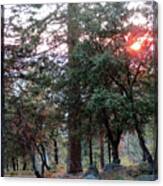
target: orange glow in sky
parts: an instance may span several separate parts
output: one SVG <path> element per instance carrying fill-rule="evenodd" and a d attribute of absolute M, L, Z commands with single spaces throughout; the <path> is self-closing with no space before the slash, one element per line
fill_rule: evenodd
<path fill-rule="evenodd" d="M 145 41 L 149 39 L 144 35 L 143 37 L 140 37 L 136 39 L 136 41 L 131 44 L 130 47 L 131 50 L 136 52 L 141 50 L 143 47 Z"/>
<path fill-rule="evenodd" d="M 139 51 L 141 49 L 142 43 L 138 41 L 134 43 L 130 46 L 131 49 L 135 51 Z"/>
<path fill-rule="evenodd" d="M 144 36 L 133 39 L 136 41 L 131 41 L 133 42 L 129 44 L 129 51 L 138 52 L 142 50 L 143 52 L 146 48 L 147 47 L 149 46 L 152 45 L 153 41 L 153 39 L 150 35 L 149 36 L 147 32 Z"/>

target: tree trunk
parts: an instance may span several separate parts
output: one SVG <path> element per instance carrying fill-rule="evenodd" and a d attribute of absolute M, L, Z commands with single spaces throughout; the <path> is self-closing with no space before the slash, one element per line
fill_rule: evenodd
<path fill-rule="evenodd" d="M 146 160 L 146 155 L 143 150 L 143 155 L 142 160 L 144 163 L 147 159 Z"/>
<path fill-rule="evenodd" d="M 153 167 L 154 164 L 152 156 L 149 151 L 145 143 L 145 140 L 143 136 L 142 131 L 139 126 L 139 121 L 137 117 L 135 109 L 134 100 L 133 95 L 132 88 L 131 86 L 130 91 L 129 98 L 131 102 L 131 106 L 133 115 L 133 117 L 135 124 L 135 129 L 137 133 L 139 141 L 140 146 L 142 149 L 143 153 L 149 164 Z"/>
<path fill-rule="evenodd" d="M 93 163 L 93 155 L 92 142 L 92 137 L 90 137 L 89 142 L 89 160 L 91 166 Z"/>
<path fill-rule="evenodd" d="M 59 162 L 58 159 L 58 149 L 57 140 L 55 139 L 53 140 L 54 144 L 54 157 L 55 163 L 57 166 Z"/>
<path fill-rule="evenodd" d="M 68 96 L 71 101 L 69 105 L 68 126 L 68 139 L 69 143 L 68 148 L 68 161 L 67 172 L 70 173 L 77 173 L 82 171 L 81 158 L 81 141 L 79 133 L 80 121 L 79 117 L 80 107 L 80 86 L 78 82 L 71 82 L 69 88 Z M 78 5 L 75 3 L 69 3 L 68 6 L 68 56 L 69 62 L 68 64 L 70 69 L 76 68 L 77 64 L 72 57 L 72 54 L 75 46 L 78 41 L 79 34 L 78 29 L 78 22 L 76 18 L 78 14 Z"/>
<path fill-rule="evenodd" d="M 113 132 L 111 129 L 110 130 L 108 119 L 106 112 L 106 110 L 104 109 L 102 109 L 102 117 L 104 118 L 102 118 L 105 128 L 106 126 L 107 136 L 111 144 L 112 148 L 112 153 L 113 163 L 117 163 L 119 164 L 120 162 L 118 150 L 118 147 L 120 142 L 122 131 L 123 130 L 116 129 L 118 130 Z"/>
<path fill-rule="evenodd" d="M 154 157 L 154 163 L 153 174 L 155 174 L 157 178 L 158 174 L 158 136 L 156 136 L 156 143 Z"/>
<path fill-rule="evenodd" d="M 7 173 L 9 170 L 9 163 L 7 159 L 6 161 L 6 167 Z"/>
<path fill-rule="evenodd" d="M 32 166 L 35 176 L 38 178 L 42 178 L 45 177 L 41 174 L 39 172 L 36 167 L 35 154 L 31 152 L 31 154 Z"/>
<path fill-rule="evenodd" d="M 5 6 L 1 5 L 1 71 L 2 75 L 1 80 L 1 108 L 5 108 L 4 103 L 5 98 L 4 91 L 5 93 L 4 88 L 4 60 L 4 32 L 4 7 Z M 3 178 L 4 174 L 4 163 L 5 155 L 4 151 L 5 152 L 4 148 L 6 147 L 5 144 L 5 127 L 4 116 L 4 112 L 1 112 L 1 175 Z"/>
<path fill-rule="evenodd" d="M 118 149 L 119 142 L 113 142 L 112 145 L 112 151 L 113 163 L 120 164 L 119 154 Z"/>
<path fill-rule="evenodd" d="M 153 60 L 154 64 L 155 74 L 155 82 L 154 80 L 155 88 L 155 115 L 154 119 L 155 125 L 154 129 L 155 137 L 155 148 L 154 159 L 154 163 L 153 174 L 155 174 L 157 179 L 158 175 L 158 7 L 157 3 L 154 3 L 154 12 L 155 18 L 156 18 L 154 22 L 154 26 L 156 29 L 154 43 L 155 48 L 154 51 L 154 59 L 156 60 Z"/>
<path fill-rule="evenodd" d="M 108 150 L 108 158 L 110 164 L 111 162 L 111 146 L 109 137 L 107 137 Z"/>
<path fill-rule="evenodd" d="M 27 166 L 27 163 L 24 159 L 22 170 L 25 171 Z"/>
<path fill-rule="evenodd" d="M 11 159 L 13 171 L 16 171 L 16 167 L 15 158 L 13 156 L 12 159 Z"/>
<path fill-rule="evenodd" d="M 81 146 L 80 139 L 79 139 L 75 136 L 69 134 L 69 156 L 67 170 L 68 173 L 77 173 L 82 171 L 81 160 Z"/>
<path fill-rule="evenodd" d="M 100 141 L 100 165 L 102 170 L 104 167 L 104 133 L 103 129 L 101 130 L 100 131 L 100 135 L 99 133 L 100 139 L 99 138 Z"/>
<path fill-rule="evenodd" d="M 16 162 L 16 169 L 18 172 L 19 168 L 19 159 L 17 157 Z"/>
<path fill-rule="evenodd" d="M 137 125 L 136 125 L 135 129 L 136 127 L 137 136 L 138 134 L 139 143 L 142 149 L 144 155 L 148 161 L 148 162 L 153 168 L 153 162 L 154 164 L 152 156 L 146 146 L 144 138 L 141 131 Z"/>
<path fill-rule="evenodd" d="M 47 170 L 50 170 L 50 168 L 47 163 L 46 152 L 45 148 L 43 144 L 41 144 L 37 146 L 36 144 L 36 148 L 40 156 L 42 161 L 42 165 L 41 166 L 42 168 L 41 175 L 44 175 L 45 168 L 45 166 Z"/>
<path fill-rule="evenodd" d="M 39 145 L 41 146 L 42 153 L 41 154 L 44 166 L 45 166 L 47 170 L 50 170 L 50 168 L 47 162 L 47 159 L 46 152 L 45 148 L 43 144 Z"/>

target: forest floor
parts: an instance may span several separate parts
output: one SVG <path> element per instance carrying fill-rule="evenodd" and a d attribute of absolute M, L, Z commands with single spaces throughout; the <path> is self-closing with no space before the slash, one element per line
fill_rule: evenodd
<path fill-rule="evenodd" d="M 137 166 L 133 165 L 135 166 L 121 167 L 120 169 L 109 171 L 111 172 L 106 172 L 102 170 L 99 170 L 99 175 L 101 180 L 145 180 L 149 181 L 150 180 L 154 180 L 153 175 L 150 175 L 146 173 L 147 172 L 143 170 L 141 166 L 141 169 L 140 166 Z M 86 170 L 83 170 L 83 173 L 73 174 L 67 174 L 64 167 L 59 167 L 58 169 L 45 172 L 45 176 L 43 177 L 47 178 L 66 179 L 84 179 L 84 177 Z M 11 177 L 23 177 L 30 178 L 30 177 L 34 178 L 35 176 L 31 170 L 26 170 L 28 171 L 13 171 L 6 173 L 6 175 L 4 176 Z"/>

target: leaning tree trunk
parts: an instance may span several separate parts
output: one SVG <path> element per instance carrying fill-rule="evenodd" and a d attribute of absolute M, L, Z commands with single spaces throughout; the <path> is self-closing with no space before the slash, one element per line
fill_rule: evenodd
<path fill-rule="evenodd" d="M 48 165 L 46 152 L 45 148 L 43 144 L 40 144 L 41 150 L 41 154 L 40 154 L 42 158 L 43 163 L 47 170 L 50 170 L 50 166 Z"/>
<path fill-rule="evenodd" d="M 129 98 L 131 102 L 131 107 L 133 115 L 133 119 L 135 124 L 135 129 L 137 133 L 139 141 L 140 146 L 143 152 L 143 154 L 150 165 L 153 167 L 154 164 L 152 156 L 149 151 L 146 145 L 144 137 L 142 133 L 142 131 L 139 125 L 139 121 L 137 117 L 134 103 L 133 93 L 132 86 L 130 89 Z"/>
<path fill-rule="evenodd" d="M 70 105 L 69 105 L 68 126 L 68 161 L 67 172 L 70 173 L 77 173 L 82 171 L 81 158 L 81 141 L 79 133 L 79 128 L 80 122 L 79 118 L 80 106 L 80 87 L 78 82 L 72 82 L 69 86 L 69 91 L 68 96 L 71 101 Z M 68 54 L 69 62 L 68 64 L 70 69 L 76 68 L 77 62 L 72 58 L 72 54 L 75 46 L 78 40 L 79 35 L 78 30 L 78 22 L 76 19 L 78 12 L 77 4 L 75 3 L 69 3 L 68 6 Z"/>
<path fill-rule="evenodd" d="M 36 144 L 36 148 L 41 158 L 42 163 L 41 167 L 42 167 L 41 173 L 42 177 L 44 174 L 45 168 L 48 170 L 50 170 L 50 168 L 47 162 L 46 152 L 45 148 L 43 144 L 41 144 L 37 146 Z"/>
<path fill-rule="evenodd" d="M 32 166 L 35 176 L 38 178 L 43 178 L 44 176 L 37 170 L 35 157 L 35 153 L 31 152 L 31 154 Z"/>
<path fill-rule="evenodd" d="M 139 143 L 145 157 L 149 164 L 153 167 L 154 164 L 152 156 L 149 151 L 147 147 L 146 148 L 145 140 L 142 134 L 142 132 L 139 128 L 137 123 L 135 129 L 136 127 L 137 136 L 138 134 Z"/>
<path fill-rule="evenodd" d="M 146 160 L 146 155 L 143 150 L 143 155 L 142 160 L 144 163 L 147 159 Z"/>
<path fill-rule="evenodd" d="M 27 147 L 29 151 L 30 159 L 31 157 L 32 168 L 34 173 L 37 178 L 43 178 L 44 176 L 42 173 L 41 174 L 37 168 L 36 163 L 36 159 L 35 155 L 36 145 L 32 143 L 33 144 L 27 144 Z"/>

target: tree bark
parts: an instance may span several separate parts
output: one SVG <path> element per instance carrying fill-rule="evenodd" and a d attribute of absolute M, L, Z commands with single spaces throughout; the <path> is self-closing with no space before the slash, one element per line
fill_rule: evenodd
<path fill-rule="evenodd" d="M 58 149 L 57 140 L 55 139 L 53 140 L 54 144 L 54 159 L 57 166 L 59 162 L 58 157 Z"/>
<path fill-rule="evenodd" d="M 135 129 L 136 127 L 137 136 L 138 134 L 139 143 L 143 151 L 143 153 L 145 157 L 148 161 L 149 164 L 153 167 L 154 164 L 152 156 L 149 151 L 147 147 L 146 146 L 144 138 L 142 134 L 142 132 L 137 125 L 137 123 Z"/>
<path fill-rule="evenodd" d="M 6 162 L 6 170 L 9 171 L 9 163 L 7 159 Z"/>
<path fill-rule="evenodd" d="M 144 163 L 147 159 L 146 160 L 146 155 L 143 150 L 143 154 L 142 161 L 144 161 Z"/>
<path fill-rule="evenodd" d="M 92 137 L 90 137 L 89 142 L 89 160 L 91 166 L 93 163 L 93 155 L 92 142 Z"/>
<path fill-rule="evenodd" d="M 156 2 L 154 2 L 153 5 L 154 13 L 155 17 L 154 26 L 156 29 L 154 43 L 155 48 L 154 51 L 154 59 L 156 60 L 153 60 L 154 64 L 155 76 L 154 74 L 155 80 L 154 82 L 155 86 L 155 115 L 154 119 L 155 125 L 154 131 L 155 135 L 154 137 L 155 143 L 155 148 L 154 159 L 154 163 L 153 174 L 155 174 L 157 179 L 158 175 L 158 6 Z"/>
<path fill-rule="evenodd" d="M 39 172 L 36 167 L 35 154 L 31 152 L 31 154 L 32 166 L 35 176 L 38 178 L 42 178 L 45 177 L 41 174 Z"/>
<path fill-rule="evenodd" d="M 157 132 L 156 139 L 155 151 L 154 156 L 154 163 L 153 174 L 157 175 L 155 176 L 158 177 L 158 135 L 157 137 L 158 133 Z"/>
<path fill-rule="evenodd" d="M 113 163 L 120 164 L 119 153 L 118 148 L 120 140 L 118 141 L 114 141 L 112 144 L 112 151 Z"/>
<path fill-rule="evenodd" d="M 137 133 L 139 141 L 140 146 L 142 149 L 143 153 L 149 164 L 150 164 L 153 168 L 154 164 L 152 156 L 149 151 L 145 143 L 145 140 L 143 136 L 142 131 L 140 128 L 139 123 L 139 121 L 136 114 L 134 103 L 133 92 L 132 87 L 130 87 L 130 91 L 129 98 L 131 102 L 131 107 L 133 115 L 133 117 L 135 124 L 135 129 Z"/>
<path fill-rule="evenodd" d="M 45 166 L 47 170 L 50 170 L 50 168 L 47 163 L 46 152 L 45 148 L 43 144 L 41 144 L 37 146 L 36 144 L 36 148 L 40 156 L 42 161 L 42 166 L 41 164 L 42 168 L 41 174 L 43 177 L 45 169 Z"/>
<path fill-rule="evenodd" d="M 42 157 L 43 163 L 47 170 L 50 170 L 50 168 L 47 162 L 47 159 L 46 152 L 45 148 L 43 144 L 40 144 L 42 152 Z"/>
<path fill-rule="evenodd" d="M 22 170 L 25 171 L 27 166 L 27 163 L 24 159 Z"/>
<path fill-rule="evenodd" d="M 109 137 L 107 137 L 107 141 L 108 149 L 108 158 L 110 164 L 111 162 L 111 146 Z"/>
<path fill-rule="evenodd" d="M 102 109 L 102 119 L 107 132 L 107 136 L 111 144 L 112 148 L 112 153 L 113 163 L 115 163 L 119 164 L 120 162 L 118 148 L 120 142 L 122 131 L 121 129 L 117 129 L 116 133 L 114 130 L 114 132 L 110 129 L 108 119 L 108 115 L 107 117 L 106 110 L 104 109 Z"/>
<path fill-rule="evenodd" d="M 12 159 L 11 159 L 13 171 L 16 171 L 16 167 L 15 158 L 13 156 Z"/>
<path fill-rule="evenodd" d="M 79 133 L 80 121 L 79 117 L 80 107 L 80 86 L 78 82 L 71 82 L 70 86 L 69 87 L 69 91 L 68 96 L 71 101 L 71 102 L 69 106 L 68 125 L 68 139 L 69 143 L 68 148 L 68 161 L 67 172 L 70 173 L 77 173 L 82 171 L 81 158 L 81 141 Z M 77 62 L 72 58 L 72 54 L 75 46 L 78 41 L 79 34 L 78 29 L 78 22 L 76 18 L 78 14 L 78 5 L 75 3 L 69 3 L 68 6 L 68 54 L 69 62 L 68 64 L 70 69 L 76 68 Z"/>
<path fill-rule="evenodd" d="M 77 137 L 69 134 L 69 156 L 67 170 L 68 173 L 77 173 L 82 171 L 81 158 L 81 146 L 80 139 L 77 139 Z"/>
<path fill-rule="evenodd" d="M 4 7 L 5 6 L 1 5 L 1 71 L 2 75 L 1 80 L 1 108 L 4 108 L 4 102 L 5 98 L 4 91 L 4 77 L 3 79 L 4 73 L 4 25 L 5 27 L 4 20 Z M 5 127 L 4 116 L 4 112 L 1 112 L 1 175 L 3 178 L 4 174 L 4 168 L 5 152 L 4 147 L 5 149 Z"/>
<path fill-rule="evenodd" d="M 16 169 L 18 172 L 19 168 L 19 160 L 20 159 L 16 158 Z"/>
<path fill-rule="evenodd" d="M 102 128 L 100 131 L 99 137 L 100 135 L 100 140 L 99 138 L 100 144 L 100 165 L 102 170 L 104 167 L 104 132 Z"/>

